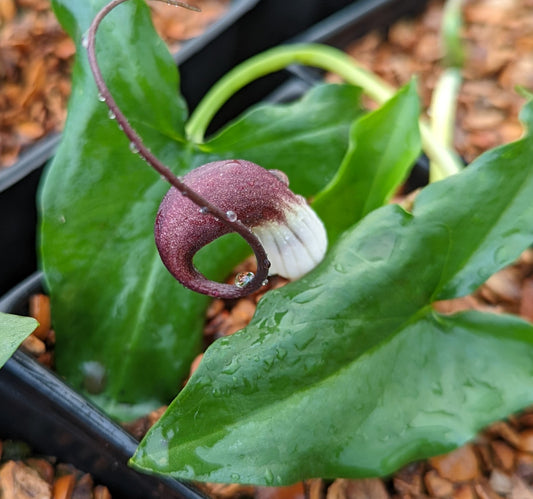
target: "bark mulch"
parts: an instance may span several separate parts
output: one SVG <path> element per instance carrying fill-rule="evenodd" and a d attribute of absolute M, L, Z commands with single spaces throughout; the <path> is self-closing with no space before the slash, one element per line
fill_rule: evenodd
<path fill-rule="evenodd" d="M 75 53 L 75 46 L 60 26 L 51 10 L 50 0 L 0 0 L 0 169 L 14 164 L 23 150 L 48 134 L 62 130 L 66 117 L 66 107 L 71 89 L 71 71 Z M 167 43 L 171 52 L 176 52 L 182 42 L 198 35 L 227 10 L 230 0 L 195 0 L 194 4 L 202 8 L 202 14 L 194 15 L 189 11 L 158 2 L 150 2 L 154 25 L 160 35 Z"/>
<path fill-rule="evenodd" d="M 464 26 L 462 36 L 466 57 L 463 72 L 464 79 L 459 97 L 455 147 L 468 163 L 487 149 L 515 140 L 520 137 L 522 130 L 517 114 L 526 100 L 517 94 L 515 87 L 520 86 L 533 90 L 533 0 L 464 0 L 463 6 Z M 414 19 L 405 19 L 396 23 L 385 33 L 374 31 L 347 47 L 346 51 L 353 56 L 365 67 L 377 73 L 390 83 L 398 87 L 408 82 L 414 74 L 418 76 L 420 93 L 423 107 L 427 109 L 436 83 L 442 71 L 443 52 L 440 40 L 443 0 L 431 0 L 422 15 Z"/>
<path fill-rule="evenodd" d="M 0 498 L 5 499 L 111 499 L 111 495 L 106 486 L 94 484 L 91 476 L 78 470 L 71 465 L 60 463 L 53 457 L 34 456 L 30 448 L 22 442 L 8 440 L 0 441 Z"/>
<path fill-rule="evenodd" d="M 533 408 L 494 424 L 481 433 L 475 440 L 448 454 L 412 464 L 385 479 L 345 480 L 326 481 L 318 479 L 279 488 L 248 487 L 231 484 L 209 484 L 201 486 L 215 498 L 252 497 L 259 499 L 400 499 L 423 498 L 482 499 L 533 499 Z M 533 88 L 533 0 L 465 0 L 464 42 L 468 55 L 459 102 L 455 145 L 466 160 L 471 161 L 485 150 L 518 138 L 522 132 L 517 113 L 525 100 L 514 91 L 516 84 Z M 431 1 L 419 19 L 399 21 L 385 34 L 373 32 L 347 48 L 359 61 L 396 85 L 406 83 L 413 74 L 418 74 L 423 104 L 427 106 L 441 68 L 440 63 L 442 56 L 438 35 L 443 1 Z M 472 295 L 459 299 L 438 303 L 434 306 L 444 314 L 470 308 L 495 312 L 513 313 L 533 322 L 533 250 L 527 250 L 516 263 L 492 277 Z M 231 334 L 245 326 L 253 315 L 259 294 L 233 302 L 213 301 L 207 315 L 204 336 L 206 346 L 219 337 Z M 47 298 L 33 298 L 32 311 L 46 326 L 25 343 L 26 348 L 48 365 L 53 363 L 54 334 L 46 324 L 50 324 Z M 139 439 L 163 412 L 162 408 L 145 418 L 125 426 Z M 285 282 L 277 277 L 271 279 L 268 287 L 279 287 Z M 236 272 L 253 269 L 251 262 L 245 262 Z M 200 360 L 200 355 L 191 367 L 191 373 Z"/>

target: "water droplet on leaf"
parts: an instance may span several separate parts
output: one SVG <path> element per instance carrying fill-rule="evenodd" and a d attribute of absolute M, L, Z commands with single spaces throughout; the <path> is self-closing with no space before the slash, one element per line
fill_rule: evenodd
<path fill-rule="evenodd" d="M 87 48 L 89 44 L 88 36 L 87 33 L 82 36 L 81 43 L 84 48 Z"/>
<path fill-rule="evenodd" d="M 255 276 L 253 272 L 241 272 L 236 275 L 235 280 L 235 285 L 240 288 L 244 288 L 245 287 L 252 281 Z"/>
<path fill-rule="evenodd" d="M 265 481 L 267 485 L 272 485 L 274 481 L 274 476 L 271 470 L 270 469 L 266 469 L 265 474 Z"/>

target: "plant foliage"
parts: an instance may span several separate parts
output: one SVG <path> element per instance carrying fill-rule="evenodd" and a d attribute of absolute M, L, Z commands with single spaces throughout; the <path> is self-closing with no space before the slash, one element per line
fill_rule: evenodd
<path fill-rule="evenodd" d="M 34 331 L 38 324 L 36 320 L 30 317 L 24 317 L 0 312 L 0 368 L 5 364 L 25 338 L 29 336 Z"/>
<path fill-rule="evenodd" d="M 264 297 L 249 327 L 212 345 L 188 384 L 142 442 L 132 462 L 141 469 L 166 473 L 179 478 L 272 485 L 281 485 L 312 477 L 359 477 L 388 474 L 409 461 L 444 452 L 467 441 L 486 424 L 533 403 L 533 326 L 517 317 L 468 311 L 447 316 L 435 312 L 433 302 L 470 294 L 492 274 L 513 261 L 533 240 L 533 170 L 529 167 L 533 152 L 533 139 L 530 134 L 522 140 L 487 153 L 461 173 L 422 189 L 410 213 L 395 204 L 377 209 L 344 233 L 323 263 L 306 277 Z"/>

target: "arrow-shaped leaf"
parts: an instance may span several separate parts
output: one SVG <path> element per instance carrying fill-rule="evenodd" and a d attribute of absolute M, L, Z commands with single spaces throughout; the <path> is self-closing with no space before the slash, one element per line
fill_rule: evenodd
<path fill-rule="evenodd" d="M 348 150 L 335 177 L 314 199 L 313 207 L 327 227 L 329 242 L 333 243 L 341 233 L 373 210 L 385 204 L 404 181 L 410 169 L 421 151 L 418 117 L 420 112 L 419 100 L 414 79 L 381 107 L 355 121 L 350 131 L 350 142 Z"/>
<path fill-rule="evenodd" d="M 26 337 L 27 337 L 35 330 L 38 325 L 37 321 L 30 317 L 24 317 L 0 312 L 0 369 L 11 356 Z"/>
<path fill-rule="evenodd" d="M 78 53 L 68 118 L 60 147 L 49 169 L 40 196 L 42 264 L 52 299 L 54 327 L 58 338 L 56 350 L 57 370 L 78 389 L 92 385 L 90 396 L 109 413 L 120 419 L 130 419 L 168 402 L 175 395 L 200 345 L 207 299 L 180 286 L 163 267 L 153 240 L 153 226 L 158 206 L 169 186 L 129 149 L 128 141 L 100 102 L 82 43 L 82 35 L 105 0 L 82 2 L 54 0 L 54 8 L 63 25 L 77 41 Z M 98 29 L 97 54 L 105 77 L 118 104 L 138 130 L 149 148 L 178 174 L 212 160 L 233 156 L 256 160 L 266 167 L 286 169 L 296 185 L 312 185 L 318 191 L 333 174 L 346 150 L 349 123 L 359 114 L 359 90 L 349 86 L 326 86 L 315 89 L 303 103 L 262 107 L 242 118 L 201 152 L 183 137 L 185 106 L 177 91 L 179 81 L 174 62 L 152 28 L 145 2 L 132 0 L 115 9 Z M 239 238 L 225 238 L 203 250 L 196 263 L 205 274 L 214 279 L 222 279 L 250 250 Z M 308 148 L 321 153 L 300 164 L 293 159 Z M 100 380 L 96 384 L 91 381 L 95 375 Z"/>
<path fill-rule="evenodd" d="M 533 239 L 533 171 L 530 166 L 533 155 L 533 138 L 529 137 L 483 156 L 461 173 L 424 189 L 409 214 L 397 206 L 387 206 L 371 213 L 342 237 L 322 265 L 305 278 L 264 296 L 249 327 L 212 345 L 194 375 L 157 425 L 145 437 L 132 461 L 136 467 L 188 479 L 265 484 L 284 484 L 312 477 L 356 477 L 388 473 L 411 460 L 443 452 L 471 438 L 479 428 L 533 402 L 533 326 L 517 318 L 469 312 L 448 317 L 437 314 L 431 307 L 433 300 L 458 296 L 477 287 L 484 279 L 512 261 Z"/>

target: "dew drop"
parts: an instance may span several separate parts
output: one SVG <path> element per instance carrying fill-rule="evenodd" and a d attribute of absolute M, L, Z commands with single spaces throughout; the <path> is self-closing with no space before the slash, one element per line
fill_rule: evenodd
<path fill-rule="evenodd" d="M 274 481 L 274 476 L 271 470 L 267 468 L 265 472 L 265 479 L 266 485 L 272 485 Z"/>
<path fill-rule="evenodd" d="M 88 48 L 89 42 L 87 33 L 82 36 L 81 43 L 84 48 Z"/>
<path fill-rule="evenodd" d="M 98 100 L 101 102 L 105 102 L 106 100 L 106 98 L 100 93 L 98 93 Z"/>
<path fill-rule="evenodd" d="M 136 154 L 140 151 L 134 142 L 130 142 L 129 147 L 130 151 L 135 154 Z"/>
<path fill-rule="evenodd" d="M 199 212 L 199 213 L 204 215 L 208 213 L 208 208 L 206 207 L 202 207 L 198 210 Z"/>
<path fill-rule="evenodd" d="M 237 473 L 232 473 L 231 476 L 231 480 L 234 482 L 236 482 L 240 480 L 240 475 Z"/>
<path fill-rule="evenodd" d="M 267 286 L 269 282 L 269 280 L 268 279 L 264 279 L 262 282 L 262 286 Z"/>
<path fill-rule="evenodd" d="M 66 219 L 64 215 L 61 215 L 59 218 L 59 222 L 62 224 L 66 223 Z"/>
<path fill-rule="evenodd" d="M 237 219 L 237 214 L 233 211 L 230 210 L 226 212 L 226 216 L 229 222 L 235 222 Z"/>
<path fill-rule="evenodd" d="M 240 288 L 244 288 L 245 287 L 252 281 L 255 276 L 253 272 L 241 272 L 236 275 L 235 280 L 235 285 Z"/>
<path fill-rule="evenodd" d="M 114 112 L 110 109 L 108 112 L 108 115 L 109 119 L 113 120 L 116 119 L 116 116 Z"/>

